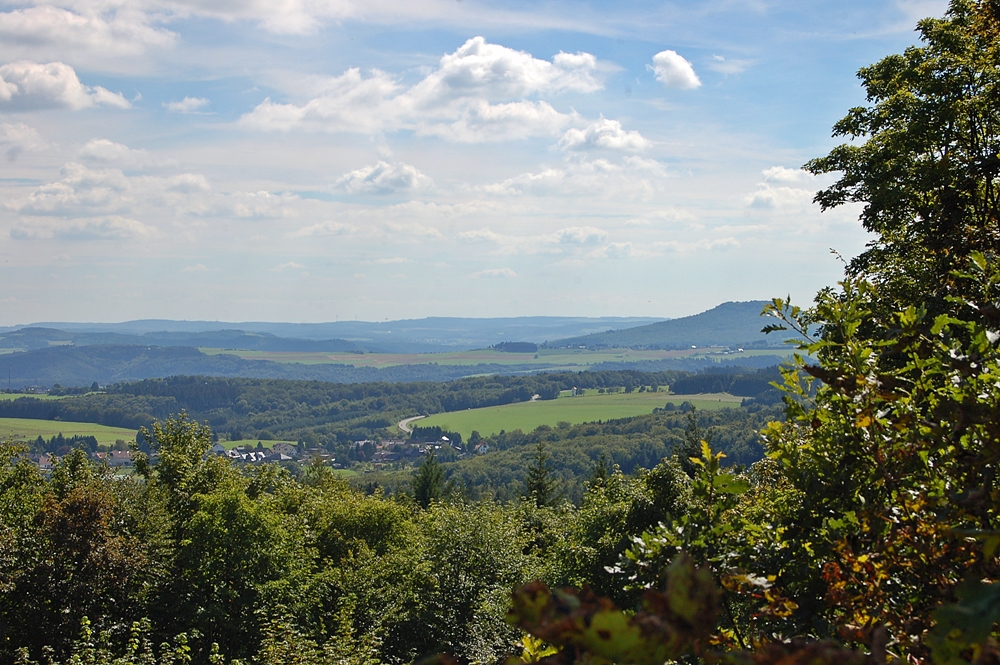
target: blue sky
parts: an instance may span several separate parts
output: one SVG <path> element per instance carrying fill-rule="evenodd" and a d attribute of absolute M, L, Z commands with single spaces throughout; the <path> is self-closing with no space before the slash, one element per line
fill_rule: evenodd
<path fill-rule="evenodd" d="M 626 3 L 357 0 L 71 0 L 53 3 L 0 3 L 0 326 L 40 321 L 115 321 L 143 318 L 315 321 L 355 318 L 378 320 L 430 316 L 607 315 L 684 316 L 726 301 L 791 296 L 803 303 L 842 272 L 831 248 L 850 258 L 868 240 L 851 208 L 819 214 L 811 195 L 827 182 L 799 171 L 804 161 L 829 151 L 831 124 L 865 99 L 854 75 L 858 68 L 914 43 L 917 19 L 944 13 L 945 1 L 718 0 Z"/>

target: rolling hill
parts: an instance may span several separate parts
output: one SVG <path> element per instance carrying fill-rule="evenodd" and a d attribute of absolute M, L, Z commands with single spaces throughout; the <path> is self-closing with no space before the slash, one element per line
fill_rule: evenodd
<path fill-rule="evenodd" d="M 764 319 L 760 315 L 767 301 L 748 301 L 744 302 L 727 302 L 700 314 L 631 328 L 567 338 L 549 342 L 547 347 L 625 348 L 661 348 L 665 349 L 713 346 L 732 347 L 742 347 L 779 346 L 793 334 L 783 331 L 765 335 L 759 331 L 772 320 Z"/>

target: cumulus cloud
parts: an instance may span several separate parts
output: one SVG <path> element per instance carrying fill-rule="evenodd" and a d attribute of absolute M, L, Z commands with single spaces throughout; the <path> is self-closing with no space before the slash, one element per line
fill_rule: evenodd
<path fill-rule="evenodd" d="M 815 176 L 803 170 L 784 167 L 779 165 L 762 170 L 763 182 L 759 183 L 757 191 L 745 197 L 744 201 L 749 207 L 773 209 L 780 208 L 805 207 L 811 202 L 814 195 L 813 191 L 799 187 L 791 186 L 800 183 L 808 183 L 815 180 Z"/>
<path fill-rule="evenodd" d="M 673 50 L 665 50 L 654 55 L 652 65 L 646 67 L 655 74 L 655 78 L 666 86 L 683 89 L 691 89 L 700 87 L 701 83 L 690 62 Z"/>
<path fill-rule="evenodd" d="M 624 157 L 619 162 L 607 159 L 567 159 L 562 168 L 548 168 L 535 173 L 524 173 L 504 181 L 483 186 L 478 190 L 492 195 L 507 196 L 522 196 L 526 195 L 549 196 L 559 194 L 569 196 L 584 193 L 605 198 L 612 198 L 624 196 L 641 199 L 649 198 L 659 191 L 661 182 L 670 176 L 663 164 L 655 160 L 633 156 Z"/>
<path fill-rule="evenodd" d="M 46 183 L 19 197 L 12 197 L 4 202 L 4 207 L 23 216 L 81 218 L 116 216 L 141 218 L 166 212 L 175 216 L 194 214 L 218 213 L 227 209 L 225 196 L 211 191 L 208 181 L 202 174 L 185 173 L 169 176 L 127 175 L 119 168 L 95 168 L 79 163 L 67 163 L 61 170 L 61 176 L 58 180 Z"/>
<path fill-rule="evenodd" d="M 440 59 L 438 66 L 413 86 L 406 88 L 385 72 L 376 69 L 364 75 L 357 67 L 317 83 L 311 99 L 301 104 L 273 102 L 269 97 L 239 120 L 242 125 L 252 129 L 286 131 L 294 129 L 318 131 L 375 133 L 405 129 L 458 142 L 476 142 L 556 135 L 578 119 L 576 114 L 557 111 L 549 102 L 529 97 L 569 92 L 590 93 L 602 88 L 596 57 L 586 53 L 559 53 L 549 61 L 475 37 Z"/>
<path fill-rule="evenodd" d="M 120 240 L 133 238 L 154 237 L 159 235 L 157 230 L 136 220 L 120 216 L 104 216 L 98 217 L 63 220 L 46 219 L 20 222 L 11 228 L 10 237 L 17 240 L 44 239 L 79 240 Z"/>
<path fill-rule="evenodd" d="M 162 167 L 176 165 L 172 160 L 157 159 L 144 150 L 140 149 L 133 149 L 126 145 L 108 140 L 95 138 L 89 141 L 81 147 L 78 156 L 81 160 L 92 163 L 117 166 L 132 169 L 141 169 L 151 167 Z"/>
<path fill-rule="evenodd" d="M 335 188 L 351 193 L 363 193 L 386 194 L 417 189 L 429 185 L 431 180 L 412 165 L 401 163 L 392 164 L 382 161 L 376 163 L 345 174 L 335 182 Z"/>
<path fill-rule="evenodd" d="M 492 231 L 488 227 L 476 230 L 468 231 L 460 233 L 458 237 L 461 241 L 468 242 L 476 242 L 497 243 L 502 242 L 503 236 Z"/>
<path fill-rule="evenodd" d="M 762 171 L 765 182 L 776 182 L 785 183 L 806 182 L 814 180 L 816 176 L 801 169 L 794 169 L 781 166 L 775 166 Z"/>
<path fill-rule="evenodd" d="M 44 142 L 34 128 L 22 123 L 0 123 L 0 150 L 5 154 L 9 161 L 13 162 L 23 152 L 37 149 L 43 146 Z"/>
<path fill-rule="evenodd" d="M 597 121 L 582 129 L 572 128 L 566 131 L 559 143 L 562 148 L 568 150 L 577 150 L 600 149 L 637 152 L 644 150 L 651 143 L 636 131 L 624 131 L 619 121 L 602 117 Z"/>
<path fill-rule="evenodd" d="M 203 98 L 185 96 L 182 100 L 163 103 L 163 107 L 169 112 L 185 114 L 198 112 L 210 103 L 209 99 Z"/>
<path fill-rule="evenodd" d="M 140 11 L 110 11 L 102 14 L 99 7 L 84 5 L 78 9 L 84 13 L 49 5 L 41 5 L 0 13 L 0 58 L 5 60 L 34 59 L 41 57 L 69 60 L 77 63 L 86 62 L 117 71 L 135 71 L 137 56 L 141 56 L 149 49 L 164 49 L 175 46 L 177 35 L 165 29 L 152 26 L 153 15 Z"/>
<path fill-rule="evenodd" d="M 514 278 L 518 276 L 513 270 L 507 267 L 494 269 L 488 269 L 476 272 L 471 275 L 474 278 Z"/>
<path fill-rule="evenodd" d="M 745 197 L 745 203 L 752 208 L 777 208 L 800 207 L 808 205 L 813 197 L 813 192 L 809 190 L 784 186 L 772 186 L 763 182 L 755 192 Z"/>
<path fill-rule="evenodd" d="M 90 87 L 82 84 L 73 68 L 61 62 L 52 62 L 44 64 L 26 61 L 19 61 L 0 66 L 0 105 L 19 110 L 42 108 L 64 108 L 79 110 L 96 106 L 107 106 L 119 108 L 130 108 L 131 104 L 119 93 L 114 93 L 100 86 Z"/>

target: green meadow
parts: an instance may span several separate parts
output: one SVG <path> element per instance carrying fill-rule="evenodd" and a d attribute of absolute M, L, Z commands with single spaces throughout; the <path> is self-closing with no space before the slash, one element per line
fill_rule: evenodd
<path fill-rule="evenodd" d="M 47 401 L 65 399 L 65 396 L 59 396 L 44 394 L 33 394 L 11 393 L 0 393 L 0 400 L 13 400 L 24 397 L 43 400 Z"/>
<path fill-rule="evenodd" d="M 0 438 L 7 439 L 11 438 L 24 441 L 41 437 L 48 439 L 61 433 L 65 436 L 79 435 L 84 436 L 94 436 L 100 444 L 112 445 L 118 440 L 130 441 L 135 439 L 136 430 L 79 422 L 8 418 L 0 418 Z"/>
<path fill-rule="evenodd" d="M 687 400 L 699 409 L 708 410 L 739 406 L 743 398 L 727 394 L 672 395 L 662 392 L 599 394 L 594 390 L 589 390 L 587 395 L 573 397 L 565 396 L 555 400 L 542 400 L 438 414 L 412 422 L 412 426 L 439 426 L 443 429 L 460 433 L 466 440 L 474 429 L 484 436 L 504 430 L 509 431 L 520 429 L 527 432 L 541 425 L 555 426 L 562 421 L 572 424 L 629 417 L 651 413 L 655 407 L 663 407 L 668 402 L 679 405 Z"/>

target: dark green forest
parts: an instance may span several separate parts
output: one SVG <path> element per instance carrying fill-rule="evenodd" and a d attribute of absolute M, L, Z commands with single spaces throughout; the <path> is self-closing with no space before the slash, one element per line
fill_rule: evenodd
<path fill-rule="evenodd" d="M 834 125 L 842 144 L 805 167 L 838 179 L 815 197 L 823 209 L 858 203 L 872 242 L 847 264 L 842 282 L 822 290 L 806 308 L 778 298 L 765 307 L 771 330 L 797 338 L 798 356 L 781 373 L 782 403 L 773 405 L 765 392 L 727 413 L 661 412 L 632 420 L 498 435 L 484 456 L 448 464 L 429 451 L 404 484 L 353 488 L 323 464 L 311 464 L 298 479 L 276 465 L 238 468 L 209 452 L 213 438 L 211 411 L 223 386 L 192 378 L 186 403 L 208 426 L 184 415 L 161 418 L 143 436 L 151 456 L 138 451 L 134 476 L 114 477 L 79 451 L 65 456 L 46 478 L 11 443 L 0 447 L 0 656 L 4 663 L 297 664 L 453 663 L 827 665 L 1000 663 L 1000 477 L 1000 4 L 985 0 L 952 0 L 945 18 L 920 21 L 921 44 L 859 71 L 868 101 Z M 151 381 L 71 404 L 124 400 L 180 408 L 168 381 Z M 483 378 L 483 400 L 523 386 Z M 477 474 L 492 474 L 497 495 L 473 496 Z M 406 387 L 355 398 L 403 404 Z M 578 461 L 586 467 L 586 482 L 573 486 L 560 473 Z M 515 490 L 496 469 L 505 465 L 523 475 Z M 310 418 L 308 405 L 272 427 Z M 265 404 L 268 392 L 261 388 L 246 404 Z M 664 447 L 637 453 L 644 439 Z M 478 467 L 492 455 L 503 464 Z M 695 383 L 737 379 L 684 378 Z"/>

